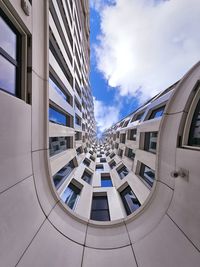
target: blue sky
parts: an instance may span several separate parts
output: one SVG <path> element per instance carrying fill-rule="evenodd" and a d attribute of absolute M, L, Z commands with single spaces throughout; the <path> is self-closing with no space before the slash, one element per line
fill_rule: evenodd
<path fill-rule="evenodd" d="M 145 101 L 166 88 L 181 78 L 200 58 L 200 52 L 199 48 L 200 38 L 200 32 L 198 28 L 199 23 L 200 5 L 200 0 L 172 0 L 168 1 L 162 0 L 90 0 L 91 61 L 91 71 L 90 78 L 94 99 L 95 113 L 99 132 L 103 131 L 122 118 L 130 113 Z"/>

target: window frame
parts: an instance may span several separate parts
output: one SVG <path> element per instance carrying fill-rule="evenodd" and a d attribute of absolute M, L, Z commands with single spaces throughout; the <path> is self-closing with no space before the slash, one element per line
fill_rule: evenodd
<path fill-rule="evenodd" d="M 27 73 L 28 57 L 27 59 L 28 41 L 27 43 L 28 36 L 26 32 L 25 32 L 17 20 L 13 15 L 3 3 L 0 3 L 0 14 L 2 18 L 16 35 L 17 37 L 17 44 L 16 49 L 18 66 L 16 68 L 16 82 L 15 80 L 16 89 L 15 94 L 12 93 L 3 88 L 0 88 L 0 91 L 4 92 L 10 95 L 21 99 L 30 104 L 30 97 L 28 94 L 31 92 L 27 88 L 27 81 L 28 77 Z M 7 52 L 2 49 L 4 48 L 0 48 L 0 53 L 4 59 L 13 65 L 14 62 L 10 61 L 15 61 Z"/>

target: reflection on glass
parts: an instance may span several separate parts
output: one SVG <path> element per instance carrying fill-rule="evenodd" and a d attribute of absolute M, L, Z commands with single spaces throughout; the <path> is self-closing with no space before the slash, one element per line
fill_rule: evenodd
<path fill-rule="evenodd" d="M 49 110 L 49 120 L 52 122 L 66 126 L 67 124 L 67 120 L 66 115 L 65 115 L 62 113 L 50 107 Z"/>
<path fill-rule="evenodd" d="M 194 146 L 200 147 L 200 100 L 199 100 L 196 108 L 194 113 L 191 125 L 189 137 L 189 145 Z"/>
<path fill-rule="evenodd" d="M 129 215 L 141 206 L 141 205 L 135 194 L 133 192 L 131 188 L 129 187 L 131 186 L 127 186 L 120 194 L 126 211 L 127 213 L 127 215 Z"/>
<path fill-rule="evenodd" d="M 69 185 L 64 192 L 61 197 L 61 198 L 69 207 L 70 208 L 74 210 L 80 194 L 80 189 L 73 185 L 74 184 L 69 184 Z"/>
<path fill-rule="evenodd" d="M 12 94 L 15 94 L 16 92 L 16 67 L 9 62 L 3 57 L 0 54 L 0 88 L 1 88 Z"/>
<path fill-rule="evenodd" d="M 65 100 L 67 101 L 66 95 L 62 92 L 62 91 L 54 82 L 50 77 L 49 79 L 49 83 L 52 88 Z"/>
<path fill-rule="evenodd" d="M 12 58 L 16 60 L 16 54 L 17 40 L 17 36 L 3 19 L 4 18 L 0 17 L 0 47 L 2 47 Z"/>

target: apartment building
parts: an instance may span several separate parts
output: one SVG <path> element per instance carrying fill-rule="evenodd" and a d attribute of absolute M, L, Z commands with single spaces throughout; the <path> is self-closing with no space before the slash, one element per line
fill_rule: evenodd
<path fill-rule="evenodd" d="M 177 267 L 200 266 L 199 199 L 200 182 L 199 177 L 200 169 L 199 136 L 200 62 L 192 67 L 178 83 L 168 88 L 106 131 L 101 142 L 95 142 L 95 124 L 93 110 L 92 94 L 89 82 L 89 2 L 85 0 L 20 1 L 0 0 L 0 169 L 0 265 L 5 267 L 20 266 L 46 266 L 95 267 L 106 266 Z"/>

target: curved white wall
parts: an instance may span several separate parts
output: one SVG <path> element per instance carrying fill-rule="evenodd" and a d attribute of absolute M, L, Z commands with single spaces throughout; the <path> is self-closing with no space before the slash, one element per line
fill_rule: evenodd
<path fill-rule="evenodd" d="M 0 91 L 0 193 L 0 266 L 6 267 L 19 266 L 53 267 L 58 266 L 91 267 L 109 266 L 174 267 L 200 267 L 200 211 L 199 207 L 200 197 L 200 189 L 199 168 L 200 156 L 199 151 L 189 149 L 177 148 L 177 136 L 183 132 L 184 119 L 187 115 L 196 82 L 200 77 L 200 67 L 199 63 L 180 81 L 168 105 L 166 113 L 161 122 L 158 153 L 159 157 L 157 164 L 157 180 L 153 194 L 144 208 L 133 217 L 116 222 L 92 224 L 74 216 L 61 205 L 52 188 L 49 169 L 47 138 L 47 110 L 48 106 L 47 83 L 47 67 L 46 60 L 47 47 L 45 27 L 47 21 L 46 17 L 48 8 L 45 1 L 33 1 L 32 12 L 29 24 L 31 33 L 39 38 L 33 38 L 32 87 L 32 105 L 28 105 L 23 101 Z M 188 179 L 171 177 L 170 172 L 183 167 L 190 172 Z M 18 0 L 13 2 L 17 10 Z M 23 21 L 27 20 L 24 14 L 21 14 Z"/>

